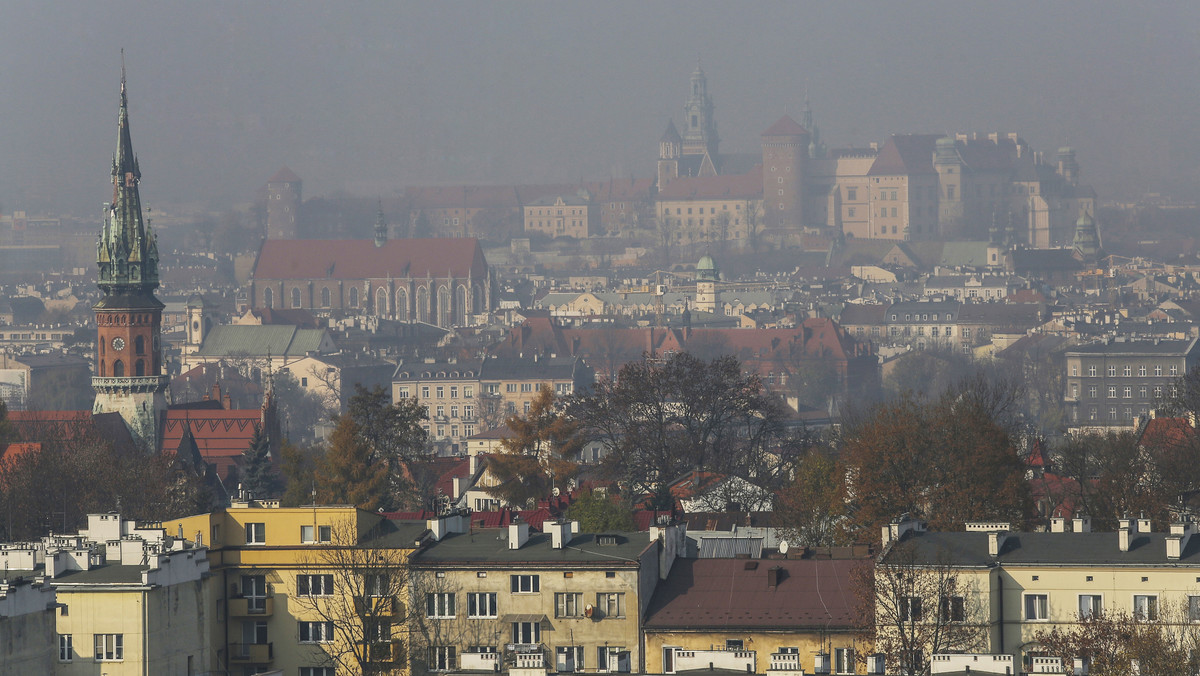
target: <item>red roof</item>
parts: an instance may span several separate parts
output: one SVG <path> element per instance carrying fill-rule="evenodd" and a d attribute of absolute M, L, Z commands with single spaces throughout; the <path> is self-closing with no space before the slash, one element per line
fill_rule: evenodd
<path fill-rule="evenodd" d="M 286 166 L 281 168 L 278 172 L 269 179 L 267 183 L 288 183 L 301 182 L 301 179 Z"/>
<path fill-rule="evenodd" d="M 373 240 L 264 240 L 253 274 L 256 279 L 349 279 L 425 277 L 444 278 L 448 275 L 463 279 L 471 276 L 480 281 L 487 277 L 487 265 L 478 241 L 473 238 L 451 239 L 393 239 L 378 248 Z"/>
<path fill-rule="evenodd" d="M 782 630 L 797 628 L 851 629 L 856 623 L 856 596 L 853 588 L 852 573 L 857 567 L 870 564 L 859 560 L 804 560 L 690 559 L 680 558 L 675 561 L 667 579 L 659 584 L 650 602 L 645 627 L 658 629 L 751 628 Z M 770 586 L 768 579 L 774 569 L 779 581 L 775 586 Z"/>
<path fill-rule="evenodd" d="M 792 136 L 807 135 L 810 133 L 806 129 L 789 116 L 785 115 L 768 128 L 761 136 Z"/>
<path fill-rule="evenodd" d="M 1157 417 L 1148 420 L 1138 441 L 1140 446 L 1148 445 L 1162 447 L 1170 447 L 1192 443 L 1196 435 L 1196 431 L 1189 418 L 1175 417 Z"/>
<path fill-rule="evenodd" d="M 868 172 L 869 176 L 894 175 L 930 174 L 935 173 L 932 161 L 937 139 L 942 138 L 940 134 L 926 135 L 909 134 L 891 136 L 879 153 Z"/>
<path fill-rule="evenodd" d="M 223 478 L 228 477 L 230 468 L 238 464 L 242 454 L 250 445 L 256 424 L 261 424 L 261 412 L 257 410 L 225 410 L 197 409 L 172 410 L 168 409 L 160 449 L 165 453 L 177 452 L 186 428 L 190 427 L 198 448 L 205 461 L 214 464 L 219 475 Z"/>
<path fill-rule="evenodd" d="M 681 177 L 672 181 L 660 191 L 658 197 L 659 201 L 708 199 L 752 199 L 761 197 L 763 192 L 762 177 L 761 171 L 753 171 L 747 174 L 691 177 Z"/>

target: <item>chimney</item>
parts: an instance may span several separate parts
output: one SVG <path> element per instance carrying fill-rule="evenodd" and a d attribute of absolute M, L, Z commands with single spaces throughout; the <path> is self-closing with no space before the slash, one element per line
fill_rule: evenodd
<path fill-rule="evenodd" d="M 1127 515 L 1120 519 L 1119 520 L 1119 529 L 1125 530 L 1129 530 L 1133 533 L 1137 534 L 1137 526 L 1136 522 L 1128 518 Z"/>
<path fill-rule="evenodd" d="M 551 536 L 551 543 L 552 549 L 564 549 L 567 544 L 571 541 L 570 524 L 561 520 L 547 523 L 548 531 Z"/>
<path fill-rule="evenodd" d="M 1059 516 L 1051 517 L 1051 533 L 1065 533 L 1066 518 Z"/>
<path fill-rule="evenodd" d="M 1131 533 L 1130 528 L 1122 528 L 1118 530 L 1118 539 L 1119 551 L 1124 552 L 1128 552 L 1130 547 Z"/>
<path fill-rule="evenodd" d="M 478 456 L 475 454 L 471 454 L 468 450 L 469 468 L 469 474 L 473 477 L 476 473 L 478 469 Z"/>
<path fill-rule="evenodd" d="M 892 522 L 882 527 L 882 546 L 886 547 L 891 543 L 899 541 L 909 531 L 922 532 L 925 530 L 925 524 L 906 513 L 892 520 Z"/>
<path fill-rule="evenodd" d="M 1007 536 L 1007 532 L 996 531 L 988 532 L 988 540 L 989 556 L 994 557 L 998 557 Z"/>
<path fill-rule="evenodd" d="M 1074 517 L 1073 520 L 1073 529 L 1075 533 L 1087 533 L 1091 532 L 1091 524 L 1089 516 L 1080 514 Z"/>
<path fill-rule="evenodd" d="M 1152 532 L 1152 528 L 1151 519 L 1147 518 L 1144 514 L 1140 514 L 1138 521 L 1138 532 L 1143 533 L 1148 533 Z"/>
<path fill-rule="evenodd" d="M 509 525 L 508 542 L 508 549 L 513 550 L 519 549 L 529 540 L 529 523 L 522 521 L 515 520 Z"/>
<path fill-rule="evenodd" d="M 1195 533 L 1195 525 L 1187 517 L 1183 517 L 1183 520 L 1171 524 L 1169 530 L 1170 533 L 1166 540 L 1166 552 L 1168 560 L 1178 560 L 1187 546 L 1190 539 Z"/>
<path fill-rule="evenodd" d="M 767 570 L 767 585 L 769 589 L 776 589 L 785 576 L 782 566 L 775 566 Z"/>

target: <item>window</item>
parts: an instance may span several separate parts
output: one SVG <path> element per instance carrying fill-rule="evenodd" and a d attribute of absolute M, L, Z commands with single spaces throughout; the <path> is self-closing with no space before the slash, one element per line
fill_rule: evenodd
<path fill-rule="evenodd" d="M 1103 610 L 1102 601 L 1102 596 L 1098 595 L 1079 595 L 1078 600 L 1079 619 L 1095 618 L 1100 616 Z"/>
<path fill-rule="evenodd" d="M 430 396 L 430 386 L 421 386 L 421 399 L 428 399 Z"/>
<path fill-rule="evenodd" d="M 334 667 L 299 667 L 299 676 L 335 676 L 335 671 Z"/>
<path fill-rule="evenodd" d="M 448 389 L 450 389 L 450 398 L 454 399 L 458 398 L 459 388 L 456 386 L 452 386 Z"/>
<path fill-rule="evenodd" d="M 1109 365 L 1107 371 L 1109 377 L 1115 377 L 1116 375 L 1116 366 L 1114 365 Z"/>
<path fill-rule="evenodd" d="M 1088 373 L 1089 377 L 1095 377 L 1097 374 L 1097 370 L 1096 366 L 1093 365 L 1088 367 Z"/>
<path fill-rule="evenodd" d="M 1074 364 L 1071 368 L 1071 375 L 1074 377 L 1078 376 L 1078 366 Z"/>
<path fill-rule="evenodd" d="M 922 619 L 922 600 L 918 597 L 905 597 L 901 599 L 900 608 L 900 617 L 902 621 L 917 622 Z"/>
<path fill-rule="evenodd" d="M 834 653 L 834 673 L 841 674 L 851 674 L 855 673 L 855 669 L 854 648 L 835 648 Z"/>
<path fill-rule="evenodd" d="M 1097 386 L 1090 386 L 1088 389 L 1089 397 L 1095 399 L 1093 398 L 1097 398 L 1098 391 Z"/>
<path fill-rule="evenodd" d="M 301 292 L 299 288 L 294 287 L 291 291 L 291 304 L 292 308 L 301 308 Z"/>
<path fill-rule="evenodd" d="M 1139 387 L 1139 398 L 1146 399 L 1148 392 L 1147 386 L 1143 385 Z"/>
<path fill-rule="evenodd" d="M 1123 376 L 1126 377 L 1131 377 L 1132 373 L 1131 367 L 1130 365 L 1126 365 L 1123 369 Z"/>
<path fill-rule="evenodd" d="M 601 613 L 601 618 L 621 618 L 625 617 L 625 604 L 624 593 L 597 593 L 596 609 Z"/>
<path fill-rule="evenodd" d="M 1024 597 L 1024 619 L 1027 621 L 1044 621 L 1048 619 L 1048 596 L 1045 594 L 1026 594 Z"/>
<path fill-rule="evenodd" d="M 303 544 L 326 543 L 331 542 L 331 526 L 327 525 L 316 526 L 306 525 L 301 527 L 301 539 Z"/>
<path fill-rule="evenodd" d="M 965 621 L 965 606 L 964 597 L 955 595 L 941 598 L 939 611 L 940 617 L 943 622 L 961 622 Z"/>
<path fill-rule="evenodd" d="M 1178 366 L 1173 364 L 1170 368 L 1170 377 L 1174 377 L 1178 376 Z"/>
<path fill-rule="evenodd" d="M 517 383 L 506 383 L 505 388 L 506 392 L 513 393 L 518 391 Z"/>
<path fill-rule="evenodd" d="M 445 391 L 443 386 L 436 386 L 436 398 L 440 399 L 444 398 L 444 391 Z"/>
<path fill-rule="evenodd" d="M 1110 386 L 1108 389 L 1108 398 L 1117 398 L 1117 390 L 1116 386 Z"/>
<path fill-rule="evenodd" d="M 1133 607 L 1135 619 L 1142 621 L 1158 621 L 1158 597 L 1155 595 L 1135 595 L 1133 598 Z"/>
<path fill-rule="evenodd" d="M 399 387 L 397 391 L 397 399 L 405 399 L 410 397 L 410 391 L 408 387 Z"/>
<path fill-rule="evenodd" d="M 299 641 L 302 643 L 312 643 L 331 642 L 333 639 L 333 622 L 311 621 L 301 621 L 299 624 Z"/>
<path fill-rule="evenodd" d="M 72 634 L 62 634 L 58 636 L 59 652 L 59 661 L 66 662 L 71 662 L 73 658 Z"/>
<path fill-rule="evenodd" d="M 599 646 L 597 649 L 597 671 L 602 672 L 613 672 L 628 673 L 630 670 L 630 655 L 628 651 L 622 647 L 608 646 Z"/>
<path fill-rule="evenodd" d="M 326 308 L 330 307 L 330 299 L 331 301 L 330 291 L 328 287 L 323 287 L 321 291 L 321 307 Z"/>
<path fill-rule="evenodd" d="M 1140 377 L 1146 377 L 1147 375 L 1147 367 L 1144 365 L 1140 365 L 1138 371 L 1139 378 Z"/>
<path fill-rule="evenodd" d="M 94 634 L 95 661 L 116 661 L 123 660 L 123 634 Z"/>
<path fill-rule="evenodd" d="M 580 617 L 582 614 L 582 593 L 568 593 L 555 593 L 555 617 L 561 618 L 574 617 Z"/>
<path fill-rule="evenodd" d="M 246 544 L 265 544 L 265 523 L 245 523 L 245 540 Z"/>
<path fill-rule="evenodd" d="M 1123 398 L 1132 398 L 1132 386 L 1125 386 L 1123 389 Z"/>
<path fill-rule="evenodd" d="M 468 593 L 468 618 L 493 618 L 497 617 L 497 593 L 480 593 Z"/>
<path fill-rule="evenodd" d="M 325 596 L 334 594 L 333 574 L 303 574 L 297 576 L 297 593 L 302 596 Z"/>
<path fill-rule="evenodd" d="M 453 618 L 456 616 L 455 609 L 455 593 L 428 593 L 426 599 L 427 613 L 427 617 L 432 618 Z"/>
<path fill-rule="evenodd" d="M 367 596 L 377 598 L 390 596 L 391 587 L 389 574 L 366 574 L 364 577 L 364 591 Z"/>
<path fill-rule="evenodd" d="M 1200 622 L 1200 596 L 1188 596 L 1188 613 L 1189 621 L 1194 622 Z"/>
<path fill-rule="evenodd" d="M 538 575 L 511 575 L 511 593 L 540 593 L 540 580 Z"/>
<path fill-rule="evenodd" d="M 857 187 L 847 187 L 847 200 L 852 201 L 857 201 Z"/>
<path fill-rule="evenodd" d="M 1154 371 L 1154 375 L 1157 377 L 1161 377 L 1163 372 L 1163 370 L 1161 364 L 1160 365 L 1156 365 Z"/>
<path fill-rule="evenodd" d="M 518 644 L 533 644 L 540 643 L 540 634 L 541 626 L 540 622 L 534 621 L 525 621 L 521 622 L 512 622 L 512 642 Z"/>
<path fill-rule="evenodd" d="M 570 673 L 585 670 L 583 646 L 560 646 L 556 648 L 556 665 L 558 673 Z"/>
<path fill-rule="evenodd" d="M 526 393 L 534 391 L 534 383 L 521 383 L 521 392 Z"/>
<path fill-rule="evenodd" d="M 457 669 L 456 652 L 456 646 L 430 646 L 429 669 L 436 671 L 451 671 Z"/>
<path fill-rule="evenodd" d="M 469 399 L 473 397 L 473 386 L 463 386 L 463 397 Z"/>

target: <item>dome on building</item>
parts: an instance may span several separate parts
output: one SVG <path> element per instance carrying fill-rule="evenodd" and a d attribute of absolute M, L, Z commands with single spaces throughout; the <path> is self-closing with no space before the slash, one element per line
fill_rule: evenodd
<path fill-rule="evenodd" d="M 696 266 L 696 280 L 702 280 L 715 281 L 719 279 L 719 273 L 715 261 L 710 255 L 706 254 L 698 262 Z"/>

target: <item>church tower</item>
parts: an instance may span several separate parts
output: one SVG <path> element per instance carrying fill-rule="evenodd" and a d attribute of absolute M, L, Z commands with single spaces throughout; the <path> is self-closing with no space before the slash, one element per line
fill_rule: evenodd
<path fill-rule="evenodd" d="M 682 153 L 682 140 L 672 120 L 669 120 L 667 128 L 660 140 L 660 145 L 658 167 L 658 189 L 661 190 L 679 176 L 679 159 Z"/>
<path fill-rule="evenodd" d="M 707 90 L 707 78 L 697 62 L 696 69 L 691 76 L 690 86 L 691 90 L 685 106 L 685 114 L 682 152 L 686 155 L 709 155 L 715 163 L 718 156 L 718 148 L 719 140 L 713 113 L 714 107 Z"/>
<path fill-rule="evenodd" d="M 299 235 L 298 217 L 301 208 L 302 180 L 287 167 L 283 167 L 267 181 L 267 204 L 266 211 L 267 219 L 266 230 L 268 239 L 297 239 Z"/>
<path fill-rule="evenodd" d="M 716 313 L 719 306 L 719 299 L 717 286 L 719 281 L 719 271 L 713 258 L 706 253 L 700 260 L 696 267 L 696 283 L 695 306 L 698 311 L 710 313 Z"/>
<path fill-rule="evenodd" d="M 118 125 L 118 145 L 111 172 L 113 187 L 112 203 L 107 204 L 97 249 L 98 285 L 104 295 L 94 307 L 97 329 L 96 371 L 92 381 L 96 396 L 92 413 L 120 413 L 135 440 L 147 452 L 158 452 L 160 424 L 167 408 L 168 377 L 163 374 L 160 339 L 162 305 L 153 292 L 159 286 L 157 241 L 143 222 L 139 193 L 140 169 L 132 148 L 128 116 L 125 75 L 122 71 Z"/>

